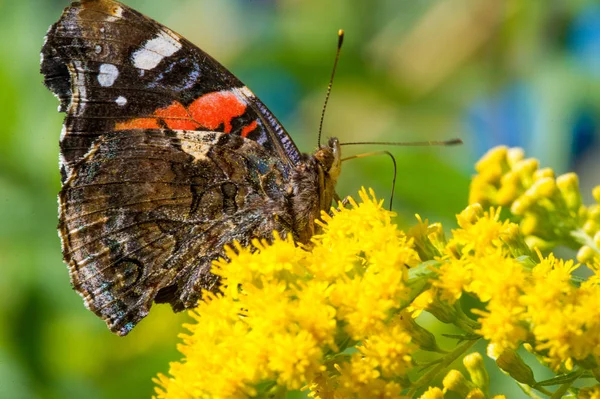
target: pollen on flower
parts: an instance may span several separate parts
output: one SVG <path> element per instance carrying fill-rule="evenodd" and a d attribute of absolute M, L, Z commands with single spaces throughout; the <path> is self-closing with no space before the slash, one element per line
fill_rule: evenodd
<path fill-rule="evenodd" d="M 214 263 L 213 272 L 222 278 L 223 294 L 206 293 L 196 309 L 190 312 L 199 323 L 188 326 L 190 334 L 184 336 L 180 350 L 185 358 L 180 362 L 172 363 L 168 376 L 160 375 L 156 378 L 158 398 L 194 397 L 211 398 L 242 398 L 259 394 L 269 380 L 286 389 L 298 389 L 306 385 L 310 389 L 363 392 L 381 392 L 395 398 L 403 386 L 391 380 L 403 377 L 409 368 L 412 345 L 408 334 L 397 327 L 387 332 L 386 327 L 403 306 L 408 305 L 407 270 L 421 262 L 411 240 L 391 223 L 392 214 L 384 209 L 373 193 L 362 189 L 360 204 L 351 200 L 351 209 L 335 210 L 333 216 L 323 215 L 323 232 L 314 238 L 311 248 L 300 248 L 288 237 L 275 236 L 272 242 L 254 241 L 251 249 L 235 244 L 225 252 L 230 261 L 220 260 Z M 335 382 L 328 385 L 322 382 L 327 368 L 326 354 L 342 350 L 338 345 L 353 339 L 365 340 L 364 350 L 369 353 L 369 361 L 356 357 L 349 363 L 340 359 L 342 373 L 336 372 Z M 356 383 L 344 378 L 346 371 L 361 381 L 354 388 L 347 385 Z"/>
<path fill-rule="evenodd" d="M 527 338 L 528 330 L 525 323 L 521 321 L 521 317 L 522 310 L 518 308 L 514 309 L 509 306 L 505 306 L 499 301 L 494 301 L 489 304 L 485 312 L 474 309 L 473 312 L 482 316 L 479 320 L 481 327 L 478 332 L 485 338 L 494 344 L 495 350 L 501 352 L 507 349 L 512 349 L 517 348 L 519 344 Z"/>
<path fill-rule="evenodd" d="M 410 335 L 402 329 L 400 325 L 395 325 L 379 334 L 373 335 L 364 341 L 363 345 L 357 348 L 365 358 L 369 358 L 379 369 L 383 377 L 390 378 L 399 375 L 405 375 L 412 364 L 412 359 L 411 355 L 416 349 L 415 345 L 411 343 L 412 340 Z"/>
<path fill-rule="evenodd" d="M 473 253 L 484 253 L 496 250 L 497 247 L 502 246 L 501 235 L 509 234 L 512 224 L 508 221 L 500 222 L 500 208 L 494 208 L 484 211 L 477 207 L 477 213 L 473 213 L 474 206 L 472 205 L 456 217 L 461 228 L 453 231 L 453 238 L 449 240 L 449 247 L 456 247 L 464 254 Z"/>
<path fill-rule="evenodd" d="M 600 186 L 593 193 L 597 203 L 588 207 L 581 204 L 576 175 L 555 176 L 551 169 L 540 169 L 537 160 L 525 159 L 522 150 L 501 148 L 492 151 L 476 166 L 479 173 L 473 180 L 470 199 L 479 199 L 457 215 L 457 227 L 446 237 L 442 225 L 417 218 L 418 222 L 406 235 L 392 223 L 393 214 L 384 209 L 371 191 L 361 190 L 359 203 L 351 199 L 349 207 L 322 214 L 321 233 L 313 237 L 310 246 L 299 247 L 292 238 L 275 236 L 271 242 L 255 240 L 248 249 L 236 243 L 226 250 L 227 260 L 214 261 L 213 270 L 223 281 L 221 293 L 203 293 L 203 300 L 191 314 L 197 323 L 188 325 L 189 333 L 182 335 L 182 361 L 172 363 L 168 374 L 155 377 L 157 398 L 214 398 L 283 397 L 286 390 L 307 389 L 309 397 L 321 399 L 395 398 L 402 397 L 440 398 L 451 389 L 462 397 L 483 398 L 489 381 L 486 370 L 471 358 L 467 365 L 471 381 L 455 370 L 448 372 L 458 350 L 465 354 L 478 339 L 487 341 L 487 354 L 496 360 L 496 365 L 519 383 L 532 386 L 537 384 L 531 367 L 516 353 L 523 345 L 541 362 L 557 372 L 589 370 L 597 374 L 600 354 Z M 456 348 L 439 348 L 434 335 L 413 318 L 425 311 L 442 323 L 452 324 L 463 332 Z M 580 264 L 541 252 L 560 244 L 577 249 Z M 429 351 L 437 357 L 427 368 L 418 366 L 420 351 Z M 427 386 L 445 374 L 444 389 Z M 590 278 L 574 277 L 575 270 L 587 267 Z M 589 397 L 595 397 L 594 389 L 580 390 Z"/>

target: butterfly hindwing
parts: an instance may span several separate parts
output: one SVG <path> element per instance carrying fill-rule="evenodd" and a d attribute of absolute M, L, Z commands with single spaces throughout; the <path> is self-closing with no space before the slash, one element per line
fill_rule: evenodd
<path fill-rule="evenodd" d="M 59 229 L 63 240 L 65 259 L 69 266 L 74 287 L 82 294 L 88 307 L 106 320 L 112 330 L 124 334 L 148 312 L 153 300 L 171 303 L 176 310 L 194 306 L 200 296 L 201 289 L 213 289 L 217 278 L 209 272 L 210 262 L 222 255 L 222 247 L 233 239 L 247 245 L 250 236 L 268 238 L 275 229 L 286 234 L 291 223 L 282 212 L 285 208 L 284 175 L 281 164 L 275 158 L 267 156 L 263 148 L 253 141 L 217 132 L 198 132 L 151 129 L 126 131 L 104 136 L 98 141 L 66 182 L 60 197 L 61 212 Z"/>

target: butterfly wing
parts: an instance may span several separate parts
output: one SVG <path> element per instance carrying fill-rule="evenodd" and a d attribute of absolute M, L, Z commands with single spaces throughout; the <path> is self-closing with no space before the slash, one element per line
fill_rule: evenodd
<path fill-rule="evenodd" d="M 49 30 L 42 52 L 41 69 L 48 87 L 59 99 L 66 116 L 60 141 L 63 188 L 59 196 L 60 210 L 59 230 L 63 243 L 63 252 L 74 288 L 82 295 L 87 307 L 105 320 L 111 330 L 126 335 L 148 312 L 153 302 L 168 302 L 177 310 L 195 306 L 202 289 L 214 289 L 217 281 L 209 271 L 211 261 L 222 255 L 223 246 L 236 240 L 246 245 L 252 237 L 270 238 L 274 229 L 284 234 L 290 230 L 288 194 L 292 170 L 302 159 L 294 144 L 272 114 L 240 81 L 209 56 L 177 34 L 122 4 L 109 0 L 84 0 L 72 4 Z"/>
<path fill-rule="evenodd" d="M 209 272 L 211 261 L 222 255 L 223 246 L 235 240 L 247 246 L 251 237 L 269 238 L 275 230 L 287 234 L 291 224 L 285 211 L 284 173 L 278 161 L 268 155 L 258 143 L 237 136 L 214 132 L 176 131 L 154 129 L 146 130 L 138 129 L 102 137 L 75 168 L 60 195 L 61 208 L 59 229 L 63 242 L 63 251 L 75 289 L 82 295 L 88 308 L 104 319 L 111 330 L 123 335 L 129 332 L 148 312 L 153 301 L 171 303 L 175 311 L 195 306 L 202 289 L 215 289 L 217 278 Z"/>
<path fill-rule="evenodd" d="M 272 155 L 281 158 L 288 168 L 298 164 L 301 158 L 299 151 L 281 125 L 267 108 L 231 73 L 211 57 L 181 36 L 153 20 L 118 2 L 110 0 L 84 0 L 67 7 L 58 22 L 50 27 L 42 52 L 41 70 L 46 84 L 61 101 L 60 110 L 67 113 L 60 143 L 63 180 L 69 176 L 75 163 L 83 157 L 98 137 L 116 129 L 164 127 L 174 129 L 219 131 L 245 137 L 258 142 Z"/>

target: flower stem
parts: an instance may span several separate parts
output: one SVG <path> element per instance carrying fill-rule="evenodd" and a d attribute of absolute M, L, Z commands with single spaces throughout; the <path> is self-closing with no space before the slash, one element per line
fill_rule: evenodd
<path fill-rule="evenodd" d="M 412 384 L 412 388 L 408 391 L 407 396 L 410 397 L 414 396 L 418 389 L 429 385 L 434 378 L 441 372 L 462 355 L 476 343 L 480 338 L 473 340 L 465 342 L 454 350 L 442 358 L 438 364 L 428 372 L 422 376 L 416 381 Z"/>

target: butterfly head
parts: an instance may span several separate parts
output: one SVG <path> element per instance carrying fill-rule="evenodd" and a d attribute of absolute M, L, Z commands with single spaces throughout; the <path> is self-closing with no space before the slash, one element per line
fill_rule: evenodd
<path fill-rule="evenodd" d="M 314 158 L 317 162 L 319 167 L 319 173 L 320 205 L 319 203 L 320 210 L 328 211 L 335 196 L 335 187 L 341 171 L 341 147 L 337 138 L 330 138 L 326 145 L 321 146 L 314 154 Z"/>
<path fill-rule="evenodd" d="M 328 140 L 327 144 L 322 146 L 315 152 L 314 157 L 319 163 L 323 171 L 330 181 L 331 180 L 334 187 L 341 170 L 341 147 L 338 139 L 333 137 Z"/>

